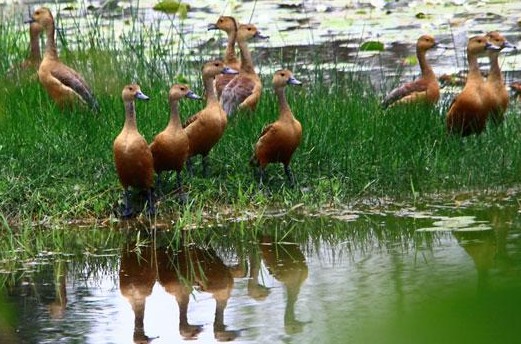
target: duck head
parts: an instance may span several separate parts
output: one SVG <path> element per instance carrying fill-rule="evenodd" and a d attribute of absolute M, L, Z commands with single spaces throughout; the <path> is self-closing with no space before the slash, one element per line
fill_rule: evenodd
<path fill-rule="evenodd" d="M 41 8 L 36 9 L 31 16 L 31 18 L 28 22 L 32 24 L 33 23 L 37 23 L 42 29 L 46 29 L 54 25 L 54 20 L 51 12 L 49 8 L 43 7 L 39 7 Z"/>
<path fill-rule="evenodd" d="M 213 77 L 219 74 L 238 74 L 238 71 L 235 70 L 226 66 L 225 65 L 223 61 L 219 60 L 214 60 L 208 62 L 203 65 L 202 72 L 203 76 Z"/>
<path fill-rule="evenodd" d="M 517 50 L 517 47 L 509 42 L 505 37 L 498 32 L 497 31 L 488 32 L 485 36 L 490 44 L 500 48 L 500 49 L 509 48 L 516 50 Z"/>
<path fill-rule="evenodd" d="M 230 33 L 238 30 L 238 26 L 236 21 L 234 17 L 228 16 L 220 16 L 215 24 L 209 24 L 208 26 L 208 30 L 221 30 L 227 32 L 225 33 Z"/>
<path fill-rule="evenodd" d="M 141 90 L 139 85 L 137 84 L 131 84 L 126 86 L 125 86 L 122 92 L 122 95 L 123 101 L 128 102 L 134 101 L 135 99 L 144 100 L 149 100 L 149 97 L 144 94 Z"/>
<path fill-rule="evenodd" d="M 273 77 L 273 83 L 274 87 L 283 87 L 289 84 L 290 85 L 301 85 L 302 83 L 294 77 L 292 72 L 290 70 L 286 69 L 283 69 L 276 71 Z"/>
<path fill-rule="evenodd" d="M 251 24 L 242 24 L 238 26 L 238 31 L 237 38 L 238 40 L 247 41 L 253 39 L 253 38 L 258 39 L 266 39 L 270 37 L 266 35 L 264 35 L 257 29 L 255 25 Z"/>
<path fill-rule="evenodd" d="M 196 94 L 185 84 L 174 84 L 171 88 L 169 92 L 169 100 L 172 101 L 177 101 L 184 97 L 188 97 L 187 98 L 196 100 L 197 99 L 201 99 L 201 97 Z"/>
<path fill-rule="evenodd" d="M 438 46 L 438 43 L 434 37 L 430 35 L 423 35 L 418 38 L 416 46 L 417 50 L 427 51 L 428 50 L 434 48 Z"/>
<path fill-rule="evenodd" d="M 467 54 L 472 55 L 479 56 L 483 56 L 487 51 L 493 52 L 497 52 L 501 50 L 501 48 L 489 42 L 485 36 L 474 36 L 469 39 L 467 47 Z"/>

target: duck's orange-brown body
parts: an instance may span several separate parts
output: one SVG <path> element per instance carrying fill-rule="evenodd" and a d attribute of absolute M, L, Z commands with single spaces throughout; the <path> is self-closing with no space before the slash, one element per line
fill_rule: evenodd
<path fill-rule="evenodd" d="M 82 77 L 75 71 L 64 64 L 59 60 L 55 41 L 55 26 L 53 16 L 48 8 L 43 7 L 36 10 L 32 16 L 32 20 L 40 25 L 46 34 L 46 40 L 44 56 L 40 64 L 38 71 L 38 75 L 40 82 L 57 105 L 62 108 L 66 108 L 79 102 L 85 103 L 94 110 L 98 111 L 98 104 L 90 88 Z"/>
<path fill-rule="evenodd" d="M 243 24 L 238 27 L 237 42 L 239 46 L 241 55 L 241 62 L 239 74 L 228 83 L 224 89 L 221 96 L 221 103 L 225 112 L 230 116 L 237 109 L 244 109 L 254 111 L 261 96 L 262 90 L 262 83 L 254 68 L 252 57 L 247 45 L 247 41 L 255 37 L 262 38 L 268 38 L 260 33 L 254 25 L 248 24 Z"/>
<path fill-rule="evenodd" d="M 293 154 L 301 142 L 302 128 L 301 124 L 293 115 L 285 97 L 285 86 L 288 84 L 300 84 L 300 82 L 294 78 L 292 72 L 288 70 L 280 70 L 275 73 L 273 80 L 274 88 L 278 98 L 279 112 L 279 116 L 278 120 L 266 126 L 263 130 L 255 146 L 254 155 L 251 162 L 256 162 L 259 166 L 261 170 L 261 177 L 263 171 L 267 164 L 279 162 L 283 164 L 290 180 L 292 183 L 292 177 L 288 169 Z"/>
<path fill-rule="evenodd" d="M 151 191 L 153 183 L 153 177 L 154 171 L 152 154 L 148 144 L 137 128 L 135 106 L 134 99 L 149 99 L 141 91 L 139 85 L 135 84 L 131 84 L 124 87 L 122 94 L 123 101 L 125 106 L 125 122 L 122 130 L 113 142 L 113 152 L 114 160 L 118 176 L 121 184 L 125 190 L 125 211 L 124 216 L 130 216 L 132 212 L 128 195 L 128 190 L 130 187 L 148 191 L 149 211 L 153 212 L 154 210 Z"/>
<path fill-rule="evenodd" d="M 467 49 L 467 53 L 469 72 L 465 86 L 461 93 L 457 96 L 449 109 L 446 119 L 447 132 L 454 135 L 467 136 L 473 134 L 480 134 L 485 128 L 487 119 L 489 112 L 492 107 L 492 100 L 488 92 L 483 78 L 479 69 L 477 58 L 485 53 L 488 49 L 492 49 L 493 46 L 488 43 L 486 37 L 482 36 L 476 36 L 469 39 Z"/>
<path fill-rule="evenodd" d="M 29 30 L 30 35 L 29 52 L 28 56 L 20 63 L 12 66 L 7 73 L 8 76 L 12 76 L 17 73 L 26 71 L 31 74 L 37 71 L 42 59 L 39 41 L 39 37 L 43 29 L 39 23 L 35 22 L 31 22 Z"/>
<path fill-rule="evenodd" d="M 235 70 L 240 70 L 241 62 L 237 57 L 235 51 L 235 45 L 237 36 L 238 26 L 235 18 L 228 16 L 221 16 L 215 24 L 210 24 L 208 28 L 210 30 L 216 29 L 221 30 L 227 33 L 228 38 L 226 50 L 223 61 L 225 65 Z M 225 87 L 235 76 L 230 74 L 220 74 L 215 77 L 215 87 L 218 99 L 220 98 L 223 90 Z"/>
<path fill-rule="evenodd" d="M 186 121 L 184 128 L 189 141 L 189 157 L 200 155 L 206 157 L 214 146 L 221 138 L 227 125 L 227 117 L 215 94 L 214 83 L 215 76 L 224 73 L 237 73 L 236 71 L 226 67 L 222 61 L 217 60 L 206 63 L 203 67 L 202 75 L 206 96 L 206 107 Z"/>
<path fill-rule="evenodd" d="M 505 86 L 499 63 L 499 51 L 491 51 L 488 52 L 490 63 L 490 70 L 485 84 L 487 91 L 492 103 L 492 107 L 489 114 L 490 118 L 495 124 L 499 124 L 503 122 L 505 113 L 508 107 L 509 99 L 508 91 Z M 487 33 L 486 37 L 490 43 L 502 49 L 506 47 L 515 47 L 507 41 L 500 33 L 494 31 Z"/>
<path fill-rule="evenodd" d="M 178 110 L 178 101 L 184 97 L 195 99 L 199 99 L 199 97 L 193 93 L 187 85 L 177 84 L 172 86 L 169 93 L 170 115 L 170 119 L 166 128 L 156 136 L 150 146 L 154 161 L 154 168 L 157 173 L 164 171 L 169 171 L 173 170 L 179 172 L 181 171 L 188 157 L 189 151 L 189 140 L 187 135 L 182 126 Z"/>
<path fill-rule="evenodd" d="M 440 92 L 439 83 L 433 70 L 426 58 L 426 52 L 437 45 L 436 40 L 431 35 L 422 35 L 418 40 L 416 46 L 416 52 L 421 71 L 421 77 L 416 80 L 400 86 L 392 90 L 385 98 L 382 104 L 385 107 L 395 104 L 422 101 L 435 105 L 439 100 Z"/>

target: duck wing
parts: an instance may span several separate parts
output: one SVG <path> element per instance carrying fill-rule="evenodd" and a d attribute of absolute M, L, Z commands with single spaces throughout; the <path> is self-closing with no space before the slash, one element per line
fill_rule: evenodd
<path fill-rule="evenodd" d="M 96 99 L 93 94 L 90 88 L 81 76 L 76 72 L 70 68 L 64 65 L 59 69 L 54 69 L 51 71 L 51 75 L 58 80 L 63 84 L 73 90 L 88 104 L 90 108 L 96 111 L 99 111 L 99 106 Z"/>
<path fill-rule="evenodd" d="M 255 86 L 255 82 L 248 77 L 239 75 L 232 80 L 224 89 L 221 96 L 221 104 L 225 112 L 230 115 L 234 112 L 238 105 L 242 103 L 248 96 L 252 94 Z"/>
<path fill-rule="evenodd" d="M 382 107 L 385 108 L 398 101 L 414 94 L 423 93 L 421 92 L 426 92 L 428 84 L 424 79 L 419 79 L 414 81 L 406 83 L 394 89 L 386 96 L 382 102 Z"/>

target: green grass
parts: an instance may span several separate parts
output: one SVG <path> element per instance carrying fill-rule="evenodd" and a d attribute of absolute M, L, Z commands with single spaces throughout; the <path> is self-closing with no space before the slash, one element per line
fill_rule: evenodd
<path fill-rule="evenodd" d="M 293 189 L 288 187 L 281 165 L 268 166 L 269 192 L 259 190 L 248 161 L 262 127 L 277 117 L 276 101 L 271 88 L 271 75 L 264 76 L 265 91 L 255 115 L 239 114 L 231 119 L 225 135 L 210 154 L 212 175 L 206 179 L 200 177 L 200 167 L 197 160 L 195 177 L 190 179 L 185 175 L 184 181 L 189 191 L 190 203 L 180 206 L 171 193 L 160 199 L 159 218 L 190 219 L 182 223 L 191 223 L 203 217 L 203 213 L 213 215 L 226 210 L 228 214 L 240 214 L 245 208 L 260 212 L 269 207 L 291 207 L 301 203 L 311 207 L 352 202 L 360 199 L 385 197 L 414 200 L 425 195 L 471 190 L 512 188 L 518 186 L 521 178 L 521 147 L 518 143 L 521 121 L 512 108 L 502 128 L 489 128 L 484 134 L 463 139 L 447 137 L 444 126 L 445 109 L 432 109 L 420 105 L 397 107 L 384 112 L 379 105 L 381 95 L 373 92 L 361 73 L 338 70 L 309 72 L 294 69 L 295 76 L 305 82 L 302 87 L 287 87 L 288 101 L 304 129 L 302 142 L 291 163 L 299 186 Z M 137 80 L 151 101 L 137 103 L 138 128 L 149 142 L 164 127 L 168 118 L 167 92 L 174 80 L 187 80 L 197 93 L 203 94 L 199 68 L 204 59 L 194 62 L 161 44 L 163 40 L 181 40 L 173 30 L 166 36 L 153 24 L 142 24 L 136 19 L 128 24 L 122 36 L 96 28 L 96 20 L 88 16 L 88 34 L 60 36 L 59 50 L 63 60 L 81 72 L 93 87 L 102 110 L 97 116 L 83 109 L 63 113 L 54 106 L 35 79 L 13 80 L 0 76 L 0 213 L 11 223 L 46 220 L 60 222 L 72 219 L 95 220 L 112 216 L 122 194 L 112 159 L 112 142 L 122 128 L 124 117 L 121 90 L 124 85 Z M 10 53 L 0 56 L 0 75 L 4 75 L 11 64 L 22 59 L 27 48 L 26 27 L 18 21 L 8 22 L 0 28 L 0 46 Z M 204 103 L 185 100 L 181 105 L 181 117 L 186 118 L 203 107 Z M 273 65 L 283 65 L 284 61 L 276 61 Z"/>

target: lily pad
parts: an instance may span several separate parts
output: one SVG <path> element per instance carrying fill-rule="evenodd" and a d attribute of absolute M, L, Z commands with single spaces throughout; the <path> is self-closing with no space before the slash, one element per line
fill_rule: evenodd
<path fill-rule="evenodd" d="M 186 18 L 189 9 L 189 5 L 178 1 L 172 0 L 164 0 L 154 5 L 153 9 L 157 11 L 169 14 L 177 14 L 182 18 Z"/>
<path fill-rule="evenodd" d="M 384 45 L 382 42 L 376 41 L 365 41 L 360 47 L 360 51 L 383 51 L 384 49 Z"/>

